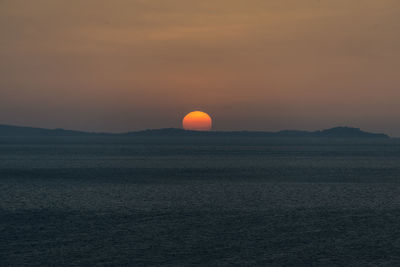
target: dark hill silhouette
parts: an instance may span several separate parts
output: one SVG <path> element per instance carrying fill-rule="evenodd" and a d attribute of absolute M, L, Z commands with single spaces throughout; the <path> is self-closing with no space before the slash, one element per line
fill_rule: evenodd
<path fill-rule="evenodd" d="M 0 136 L 80 136 L 91 135 L 92 133 L 85 132 L 81 131 L 76 131 L 60 129 L 47 129 L 31 127 L 27 127 L 8 125 L 0 125 Z"/>
<path fill-rule="evenodd" d="M 222 137 L 226 136 L 237 137 L 321 137 L 344 138 L 389 138 L 388 135 L 380 133 L 371 133 L 363 131 L 357 128 L 349 127 L 336 127 L 329 129 L 318 131 L 307 131 L 287 130 L 276 132 L 248 131 L 208 131 L 204 132 L 196 131 L 190 131 L 176 128 L 152 129 L 141 131 L 122 133 L 96 133 L 59 129 L 49 129 L 4 125 L 0 125 L 0 136 L 91 136 L 95 135 L 112 136 L 182 136 L 218 136 Z"/>
<path fill-rule="evenodd" d="M 190 131 L 181 129 L 173 128 L 159 129 L 149 130 L 134 132 L 125 133 L 124 135 L 141 136 L 222 136 L 265 137 L 316 137 L 351 138 L 357 137 L 360 138 L 389 138 L 389 136 L 385 134 L 379 133 L 371 133 L 363 131 L 358 128 L 348 127 L 336 127 L 328 129 L 319 131 L 309 131 L 287 130 L 276 132 L 248 131 L 207 131 L 203 132 L 199 131 Z"/>

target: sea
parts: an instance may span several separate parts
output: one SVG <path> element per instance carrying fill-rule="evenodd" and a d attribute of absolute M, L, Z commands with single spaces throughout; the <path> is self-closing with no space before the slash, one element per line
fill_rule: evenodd
<path fill-rule="evenodd" d="M 369 138 L 308 138 L 172 136 L 93 136 L 69 137 L 0 137 L 0 266 L 400 266 L 400 139 Z"/>

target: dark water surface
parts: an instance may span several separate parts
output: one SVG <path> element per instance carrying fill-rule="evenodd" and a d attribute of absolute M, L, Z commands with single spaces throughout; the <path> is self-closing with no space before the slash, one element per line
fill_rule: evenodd
<path fill-rule="evenodd" d="M 117 138 L 113 137 L 61 138 L 3 138 L 0 143 L 0 266 L 145 266 L 160 265 L 183 266 L 197 265 L 208 266 L 251 265 L 262 266 L 400 266 L 400 140 L 342 139 L 207 138 Z"/>

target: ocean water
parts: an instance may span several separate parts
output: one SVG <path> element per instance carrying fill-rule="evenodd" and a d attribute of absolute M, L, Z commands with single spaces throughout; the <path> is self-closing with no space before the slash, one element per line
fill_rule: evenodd
<path fill-rule="evenodd" d="M 1 137 L 0 142 L 0 266 L 194 266 L 400 266 L 400 139 L 386 139 L 238 138 L 205 138 L 82 137 L 12 138 Z"/>

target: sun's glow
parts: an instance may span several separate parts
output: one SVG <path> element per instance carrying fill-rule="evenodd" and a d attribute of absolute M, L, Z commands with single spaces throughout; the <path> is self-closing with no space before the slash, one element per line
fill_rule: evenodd
<path fill-rule="evenodd" d="M 201 111 L 195 111 L 188 113 L 183 119 L 182 124 L 184 129 L 187 130 L 203 131 L 207 131 L 211 130 L 212 126 L 212 120 L 210 116 L 206 113 Z"/>

